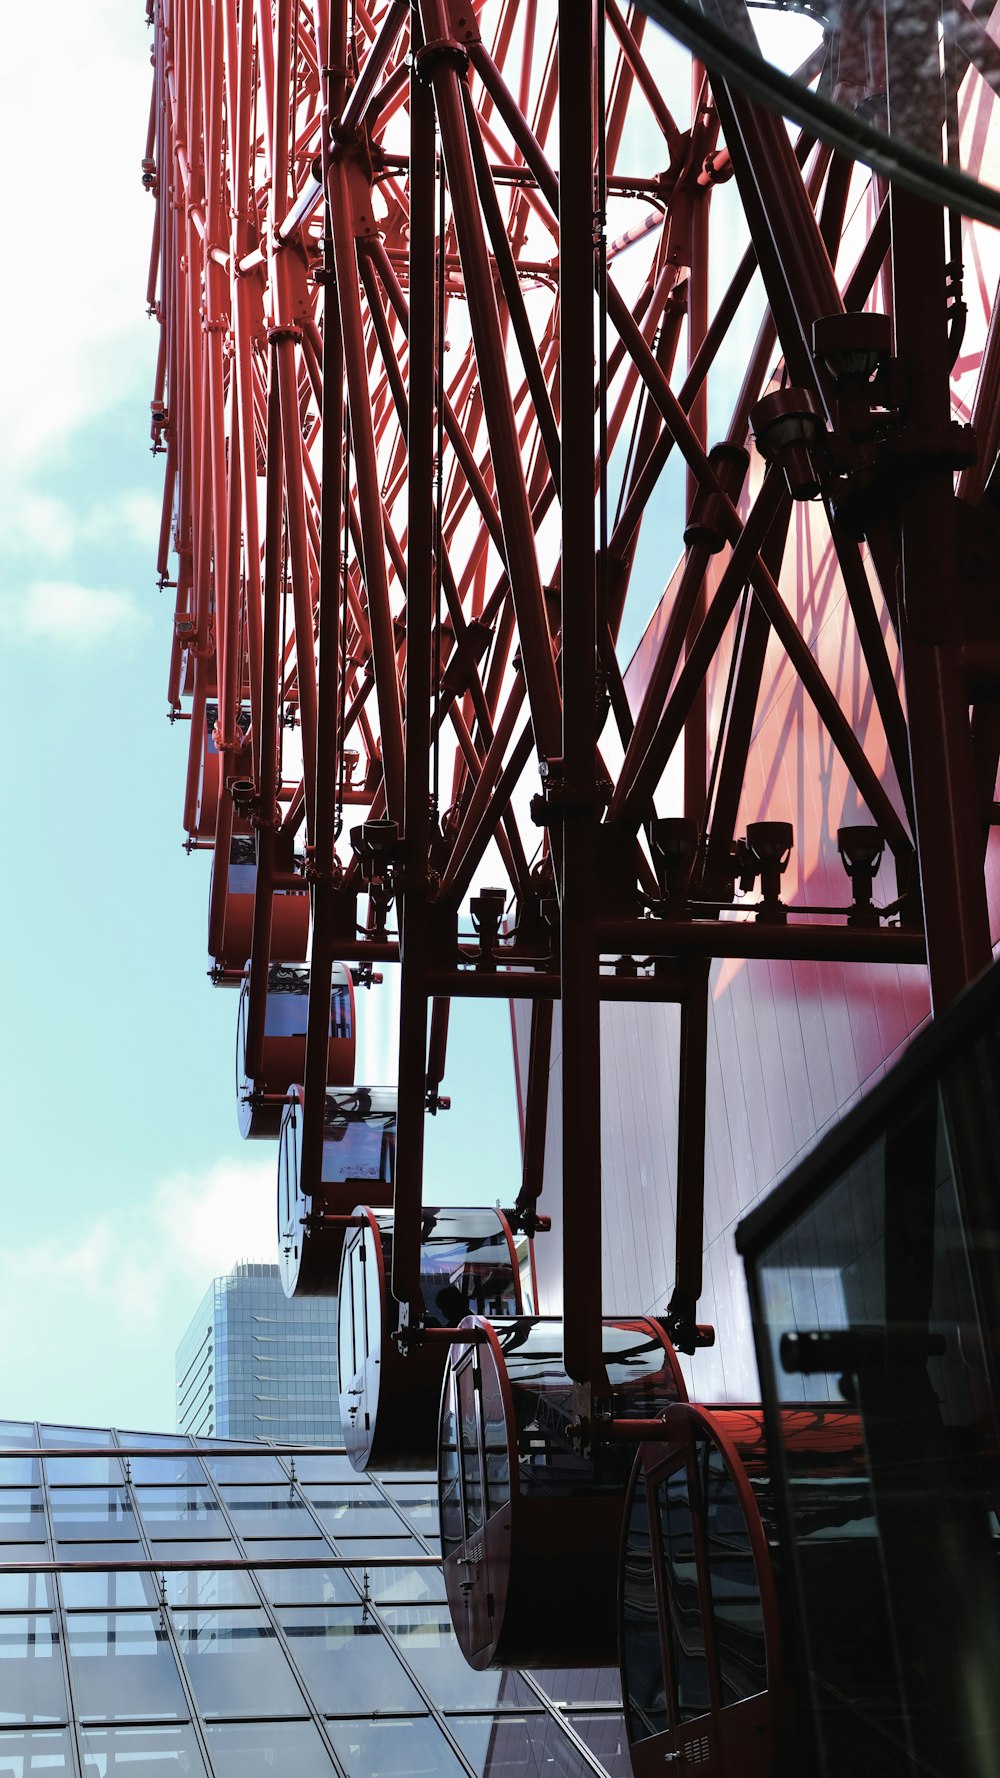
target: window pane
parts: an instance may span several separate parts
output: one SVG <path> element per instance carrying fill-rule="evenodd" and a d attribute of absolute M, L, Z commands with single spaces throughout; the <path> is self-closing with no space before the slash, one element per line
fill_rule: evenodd
<path fill-rule="evenodd" d="M 217 1481 L 241 1483 L 262 1482 L 288 1482 L 289 1477 L 277 1458 L 265 1455 L 227 1456 L 203 1453 L 206 1466 Z"/>
<path fill-rule="evenodd" d="M 384 1608 L 383 1616 L 407 1663 L 415 1672 L 435 1703 L 444 1707 L 480 1707 L 490 1711 L 497 1703 L 503 1675 L 497 1671 L 477 1672 L 468 1666 L 456 1640 L 447 1606 Z"/>
<path fill-rule="evenodd" d="M 0 1444 L 3 1448 L 20 1447 L 34 1447 L 36 1443 L 35 1426 L 31 1423 L 0 1421 Z"/>
<path fill-rule="evenodd" d="M 335 1603 L 358 1604 L 360 1590 L 353 1585 L 346 1571 L 332 1568 L 304 1568 L 276 1570 L 260 1569 L 255 1571 L 257 1580 L 271 1601 L 283 1604 Z"/>
<path fill-rule="evenodd" d="M 145 1718 L 187 1719 L 188 1710 L 170 1646 L 156 1616 L 149 1611 L 126 1614 L 74 1614 L 66 1620 L 77 1713 L 82 1720 L 139 1721 Z"/>
<path fill-rule="evenodd" d="M 55 1774 L 73 1771 L 69 1731 L 65 1729 L 9 1732 L 0 1733 L 0 1773 L 3 1778 L 34 1778 L 34 1774 Z"/>
<path fill-rule="evenodd" d="M 389 1721 L 329 1721 L 327 1728 L 348 1778 L 412 1778 L 464 1778 L 463 1769 L 432 1718 L 422 1716 L 415 1719 Z"/>
<path fill-rule="evenodd" d="M 6 1486 L 15 1485 L 37 1485 L 39 1480 L 38 1458 L 23 1456 L 21 1457 L 0 1457 L 0 1485 Z"/>
<path fill-rule="evenodd" d="M 197 1571 L 167 1571 L 164 1576 L 167 1600 L 172 1606 L 187 1607 L 215 1607 L 249 1605 L 259 1606 L 259 1599 L 247 1575 L 237 1570 L 201 1570 Z"/>
<path fill-rule="evenodd" d="M 153 1559 L 167 1560 L 193 1563 L 211 1560 L 228 1560 L 237 1556 L 237 1548 L 231 1539 L 215 1538 L 197 1542 L 176 1542 L 172 1540 L 154 1541 L 152 1547 Z"/>
<path fill-rule="evenodd" d="M 419 1697 L 384 1636 L 362 1607 L 320 1609 L 282 1609 L 278 1617 L 290 1645 L 292 1656 L 301 1670 L 318 1708 L 324 1711 L 412 1710 L 420 1707 Z"/>
<path fill-rule="evenodd" d="M 0 1542 L 6 1544 L 14 1541 L 33 1542 L 46 1540 L 46 1529 L 40 1493 L 32 1488 L 2 1488 L 0 1492 Z"/>
<path fill-rule="evenodd" d="M 672 1653 L 675 1670 L 678 1718 L 682 1723 L 704 1714 L 710 1709 L 707 1665 L 687 1473 L 679 1468 L 658 1488 Z"/>
<path fill-rule="evenodd" d="M 336 1770 L 313 1722 L 261 1724 L 207 1724 L 205 1729 L 215 1778 L 313 1778 L 327 1778 Z"/>
<path fill-rule="evenodd" d="M 277 1715 L 302 1716 L 307 1708 L 273 1630 L 260 1610 L 206 1613 L 176 1613 L 175 1622 L 186 1666 L 200 1710 L 207 1715 L 258 1716 Z"/>
<path fill-rule="evenodd" d="M 765 1691 L 767 1682 L 763 1613 L 746 1519 L 732 1478 L 724 1466 L 721 1451 L 712 1446 L 708 1453 L 705 1517 L 706 1545 L 723 1706 Z"/>
<path fill-rule="evenodd" d="M 295 1537 L 316 1535 L 316 1527 L 301 1497 L 291 1491 L 290 1483 L 281 1487 L 253 1487 L 242 1489 L 227 1487 L 222 1491 L 225 1502 L 240 1537 Z"/>
<path fill-rule="evenodd" d="M 135 1491 L 141 1516 L 152 1538 L 170 1536 L 194 1538 L 203 1535 L 210 1537 L 225 1536 L 226 1530 L 218 1504 L 207 1488 L 185 1487 L 139 1488 Z"/>
<path fill-rule="evenodd" d="M 165 1778 L 171 1772 L 186 1778 L 204 1778 L 205 1767 L 193 1730 L 188 1726 L 158 1726 L 147 1728 L 81 1728 L 81 1739 L 85 1778 L 108 1778 L 112 1774 L 128 1778 Z"/>
<path fill-rule="evenodd" d="M 48 1609 L 52 1602 L 49 1580 L 45 1574 L 0 1574 L 0 1611 L 11 1610 L 25 1612 Z"/>
<path fill-rule="evenodd" d="M 296 1478 L 300 1483 L 336 1481 L 357 1479 L 357 1473 L 346 1455 L 308 1456 L 295 1455 L 294 1463 Z"/>
<path fill-rule="evenodd" d="M 443 1574 L 439 1568 L 394 1567 L 372 1568 L 367 1571 L 369 1593 L 376 1604 L 433 1603 L 446 1601 L 447 1596 Z M 352 1569 L 351 1573 L 355 1574 L 363 1585 L 363 1569 Z"/>
<path fill-rule="evenodd" d="M 69 1609 L 112 1610 L 133 1607 L 155 1607 L 158 1603 L 156 1579 L 148 1573 L 128 1572 L 78 1572 L 62 1574 L 61 1581 L 64 1604 Z"/>
<path fill-rule="evenodd" d="M 388 1502 L 369 1485 L 311 1486 L 306 1491 L 315 1510 L 335 1537 L 384 1536 L 406 1535 L 407 1527 Z"/>
<path fill-rule="evenodd" d="M 97 1537 L 134 1539 L 138 1536 L 135 1518 L 131 1505 L 123 1489 L 94 1487 L 90 1488 L 55 1488 L 51 1495 L 52 1520 L 56 1537 L 60 1540 L 73 1540 Z"/>
<path fill-rule="evenodd" d="M 130 1460 L 132 1481 L 136 1484 L 172 1484 L 179 1485 L 204 1484 L 205 1472 L 202 1464 L 197 1458 L 179 1453 L 174 1457 L 135 1457 Z"/>
<path fill-rule="evenodd" d="M 610 1778 L 632 1778 L 632 1767 L 624 1717 L 619 1713 L 603 1715 L 574 1714 L 569 1719 L 573 1727 L 598 1759 Z"/>
<path fill-rule="evenodd" d="M 482 1778 L 590 1778 L 591 1767 L 553 1719 L 544 1715 L 523 1717 L 513 1716 L 449 1718 L 449 1726 Z"/>
<path fill-rule="evenodd" d="M 114 1442 L 110 1430 L 105 1428 L 80 1428 L 50 1425 L 42 1425 L 41 1430 L 41 1443 L 43 1447 L 53 1448 L 68 1447 L 93 1447 L 104 1448 L 112 1446 Z"/>
<path fill-rule="evenodd" d="M 116 1457 L 94 1455 L 87 1457 L 65 1457 L 51 1456 L 46 1459 L 46 1474 L 50 1484 L 85 1484 L 120 1483 L 123 1478 L 121 1461 Z"/>
<path fill-rule="evenodd" d="M 51 1617 L 25 1616 L 0 1618 L 0 1721 L 6 1724 L 58 1722 L 67 1720 L 66 1699 L 58 1643 L 58 1633 Z"/>
<path fill-rule="evenodd" d="M 345 1558 L 363 1565 L 365 1558 L 390 1556 L 403 1562 L 409 1557 L 425 1557 L 429 1553 L 415 1536 L 409 1535 L 386 1537 L 379 1536 L 349 1537 L 339 1535 L 335 1538 L 337 1551 Z"/>

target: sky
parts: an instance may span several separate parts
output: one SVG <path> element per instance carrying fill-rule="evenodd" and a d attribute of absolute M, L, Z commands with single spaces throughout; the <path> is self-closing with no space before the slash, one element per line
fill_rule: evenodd
<path fill-rule="evenodd" d="M 6 864 L 0 888 L 0 1045 L 6 1229 L 0 1252 L 0 1416 L 165 1431 L 174 1429 L 174 1351 L 210 1280 L 241 1258 L 273 1259 L 277 1145 L 239 1139 L 234 1088 L 237 994 L 208 984 L 206 943 L 209 854 L 185 855 L 181 817 L 188 726 L 165 720 L 171 594 L 157 592 L 155 566 L 164 459 L 149 455 L 149 408 L 158 333 L 144 311 L 153 205 L 140 183 L 150 95 L 150 37 L 141 0 L 51 0 L 44 27 L 7 28 L 8 50 L 0 67 L 0 146 L 6 167 L 20 167 L 21 195 L 8 205 L 0 306 L 5 368 L 0 384 L 0 642 L 6 662 L 0 738 L 6 769 Z M 454 1109 L 428 1122 L 427 1201 L 511 1201 L 520 1182 L 508 1008 L 467 1002 L 454 1007 L 447 1082 Z M 389 984 L 357 998 L 361 1053 L 373 1083 L 389 1070 L 395 1007 Z"/>

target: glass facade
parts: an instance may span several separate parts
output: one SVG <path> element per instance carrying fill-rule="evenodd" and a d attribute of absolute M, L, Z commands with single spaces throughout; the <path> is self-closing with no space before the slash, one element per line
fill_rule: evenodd
<path fill-rule="evenodd" d="M 177 1429 L 200 1436 L 269 1440 L 288 1445 L 340 1443 L 337 1361 L 337 1306 L 335 1298 L 285 1297 L 277 1265 L 241 1263 L 227 1276 L 214 1279 L 176 1351 Z"/>
<path fill-rule="evenodd" d="M 434 1478 L 357 1476 L 344 1455 L 239 1451 L 210 1441 L 0 1422 L 0 1778 L 63 1773 L 79 1778 L 251 1778 L 278 1773 L 317 1778 L 601 1778 L 629 1772 L 616 1673 L 477 1673 L 467 1667 L 455 1643 L 441 1582 L 436 1520 L 427 1513 Z"/>

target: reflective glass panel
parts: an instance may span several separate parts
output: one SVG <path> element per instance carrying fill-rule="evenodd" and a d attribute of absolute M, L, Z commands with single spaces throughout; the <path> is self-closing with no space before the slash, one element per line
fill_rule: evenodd
<path fill-rule="evenodd" d="M 347 1537 L 337 1534 L 336 1545 L 338 1552 L 351 1561 L 363 1562 L 365 1558 L 382 1558 L 389 1555 L 402 1561 L 408 1557 L 425 1557 L 428 1553 L 416 1537 L 408 1534 L 383 1538 L 381 1535 L 362 1538 Z"/>
<path fill-rule="evenodd" d="M 391 1504 L 369 1485 L 311 1486 L 306 1490 L 312 1506 L 335 1537 L 355 1537 L 369 1535 L 380 1537 L 405 1536 L 408 1529 L 396 1514 Z"/>
<path fill-rule="evenodd" d="M 357 1474 L 346 1455 L 334 1455 L 309 1456 L 298 1455 L 294 1458 L 296 1478 L 299 1483 L 336 1481 L 357 1479 Z"/>
<path fill-rule="evenodd" d="M 265 1455 L 231 1456 L 211 1454 L 205 1452 L 204 1457 L 205 1465 L 216 1481 L 241 1483 L 262 1482 L 289 1482 L 289 1476 L 276 1457 Z"/>
<path fill-rule="evenodd" d="M 130 1458 L 131 1478 L 135 1484 L 171 1484 L 180 1485 L 203 1484 L 205 1480 L 205 1470 L 199 1459 L 179 1453 L 175 1456 L 137 1457 Z"/>
<path fill-rule="evenodd" d="M 186 1487 L 140 1487 L 135 1491 L 142 1519 L 152 1539 L 171 1535 L 181 1538 L 192 1538 L 200 1536 L 217 1537 L 226 1535 L 226 1527 L 218 1504 L 207 1488 Z"/>
<path fill-rule="evenodd" d="M 704 1491 L 706 1547 L 722 1701 L 725 1706 L 766 1690 L 767 1681 L 763 1612 L 746 1519 L 732 1478 L 724 1465 L 721 1451 L 712 1445 L 708 1449 Z"/>
<path fill-rule="evenodd" d="M 156 1578 L 148 1573 L 130 1572 L 64 1572 L 61 1576 L 63 1600 L 67 1609 L 114 1610 L 135 1607 L 155 1607 L 158 1602 Z"/>
<path fill-rule="evenodd" d="M 0 1722 L 7 1724 L 65 1722 L 67 1714 L 65 1691 L 58 1642 L 58 1634 L 53 1618 L 40 1616 L 0 1617 Z"/>
<path fill-rule="evenodd" d="M 247 1575 L 239 1570 L 218 1570 L 180 1571 L 170 1570 L 164 1574 L 167 1601 L 172 1605 L 184 1607 L 211 1607 L 249 1605 L 259 1605 L 258 1597 Z"/>
<path fill-rule="evenodd" d="M 223 1489 L 223 1497 L 238 1532 L 242 1537 L 283 1537 L 316 1536 L 316 1528 L 301 1497 L 293 1492 L 287 1481 L 284 1486 L 239 1488 L 229 1487 Z"/>
<path fill-rule="evenodd" d="M 134 1513 L 123 1489 L 94 1487 L 90 1488 L 54 1488 L 50 1496 L 53 1525 L 57 1540 L 73 1540 L 97 1537 L 135 1539 L 137 1535 Z"/>
<path fill-rule="evenodd" d="M 0 1457 L 0 1486 L 17 1485 L 37 1485 L 39 1479 L 38 1458 L 22 1456 Z"/>
<path fill-rule="evenodd" d="M 402 1484 L 394 1486 L 390 1483 L 387 1489 L 396 1505 L 421 1534 L 437 1535 L 439 1530 L 439 1503 L 436 1489 L 428 1485 Z"/>
<path fill-rule="evenodd" d="M 187 1562 L 192 1564 L 210 1560 L 228 1560 L 236 1555 L 236 1546 L 231 1539 L 216 1538 L 197 1542 L 153 1541 L 153 1559 Z"/>
<path fill-rule="evenodd" d="M 206 1715 L 256 1717 L 273 1715 L 302 1716 L 307 1708 L 275 1634 L 260 1610 L 204 1612 L 177 1612 L 174 1619 L 188 1674 L 201 1712 Z"/>
<path fill-rule="evenodd" d="M 248 1558 L 252 1561 L 262 1561 L 266 1559 L 283 1559 L 298 1556 L 311 1558 L 329 1556 L 331 1547 L 310 1522 L 307 1536 L 288 1539 L 273 1538 L 269 1539 L 246 1539 L 245 1545 Z"/>
<path fill-rule="evenodd" d="M 710 1706 L 708 1676 L 688 1477 L 685 1468 L 679 1468 L 657 1489 L 662 1535 L 662 1547 L 678 1718 L 682 1722 L 705 1714 Z"/>
<path fill-rule="evenodd" d="M 325 1712 L 410 1710 L 420 1707 L 419 1697 L 391 1647 L 364 1608 L 282 1608 L 277 1616 L 317 1707 Z"/>
<path fill-rule="evenodd" d="M 34 1447 L 36 1443 L 35 1426 L 31 1423 L 0 1421 L 0 1447 Z"/>
<path fill-rule="evenodd" d="M 463 1769 L 433 1719 L 425 1715 L 409 1720 L 345 1721 L 328 1721 L 327 1728 L 347 1778 L 404 1778 L 460 1778 Z"/>
<path fill-rule="evenodd" d="M 48 1609 L 52 1602 L 49 1579 L 45 1574 L 0 1574 L 0 1611 L 14 1610 L 22 1612 Z"/>
<path fill-rule="evenodd" d="M 654 1544 L 651 1538 L 645 1479 L 640 1471 L 629 1515 L 624 1558 L 623 1603 L 623 1668 L 627 1689 L 630 1735 L 635 1742 L 663 1733 L 670 1727 L 660 1638 L 655 1583 Z"/>
<path fill-rule="evenodd" d="M 191 1450 L 191 1445 L 187 1435 L 171 1435 L 128 1431 L 120 1433 L 121 1444 L 126 1448 L 150 1449 L 157 1450 L 176 1446 L 180 1449 Z"/>
<path fill-rule="evenodd" d="M 46 1458 L 46 1474 L 50 1485 L 77 1484 L 109 1484 L 120 1483 L 123 1477 L 121 1460 L 116 1457 L 102 1455 L 67 1457 L 53 1456 Z"/>
<path fill-rule="evenodd" d="M 70 1735 L 67 1729 L 21 1731 L 0 1733 L 0 1773 L 3 1778 L 34 1778 L 35 1774 L 55 1774 L 73 1771 Z"/>
<path fill-rule="evenodd" d="M 624 1717 L 620 1713 L 596 1714 L 592 1715 L 580 1713 L 569 1716 L 569 1720 L 578 1735 L 584 1740 L 611 1778 L 632 1778 L 632 1767 Z"/>
<path fill-rule="evenodd" d="M 383 1620 L 399 1645 L 406 1663 L 415 1672 L 435 1703 L 443 1707 L 481 1707 L 491 1710 L 497 1703 L 503 1675 L 497 1671 L 477 1672 L 468 1666 L 456 1640 L 448 1607 L 434 1606 L 383 1608 Z"/>
<path fill-rule="evenodd" d="M 444 1602 L 447 1596 L 443 1575 L 438 1567 L 419 1568 L 395 1567 L 373 1568 L 367 1571 L 369 1593 L 376 1604 Z M 365 1570 L 351 1569 L 361 1582 Z"/>
<path fill-rule="evenodd" d="M 47 1535 L 40 1493 L 32 1488 L 2 1488 L 0 1492 L 0 1542 L 7 1543 L 17 1541 L 25 1542 L 44 1541 Z"/>
<path fill-rule="evenodd" d="M 193 1730 L 187 1725 L 158 1725 L 154 1727 L 102 1728 L 81 1728 L 81 1741 L 85 1778 L 166 1778 L 168 1773 L 189 1778 L 204 1778 L 206 1768 Z"/>
<path fill-rule="evenodd" d="M 144 1561 L 144 1552 L 140 1542 L 123 1539 L 118 1541 L 102 1542 L 74 1542 L 71 1548 L 61 1550 L 62 1559 L 70 1566 L 76 1563 L 110 1564 L 119 1561 Z"/>
<path fill-rule="evenodd" d="M 525 1716 L 514 1715 L 450 1718 L 449 1726 L 477 1771 L 485 1778 L 590 1778 L 591 1769 L 583 1756 L 553 1719 L 544 1714 Z"/>
<path fill-rule="evenodd" d="M 215 1778 L 329 1778 L 336 1768 L 313 1722 L 207 1724 L 205 1730 Z"/>
<path fill-rule="evenodd" d="M 67 1619 L 67 1637 L 71 1660 L 76 1708 L 81 1720 L 140 1721 L 147 1718 L 186 1719 L 189 1713 L 174 1658 L 157 1614 L 145 1611 L 119 1614 L 71 1614 Z"/>
<path fill-rule="evenodd" d="M 94 1447 L 103 1448 L 113 1446 L 114 1441 L 110 1430 L 101 1428 L 80 1428 L 50 1425 L 42 1425 L 41 1430 L 41 1443 L 43 1447 L 57 1449 L 63 1447 Z"/>
<path fill-rule="evenodd" d="M 353 1585 L 346 1570 L 316 1566 L 285 1569 L 255 1569 L 256 1577 L 268 1598 L 276 1603 L 296 1605 L 301 1604 L 357 1604 L 361 1588 L 361 1576 L 358 1570 L 358 1586 Z"/>

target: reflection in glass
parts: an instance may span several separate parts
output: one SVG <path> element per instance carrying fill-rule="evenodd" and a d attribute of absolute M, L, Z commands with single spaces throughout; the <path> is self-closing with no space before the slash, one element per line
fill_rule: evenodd
<path fill-rule="evenodd" d="M 497 1670 L 478 1672 L 468 1666 L 456 1639 L 447 1606 L 383 1608 L 384 1621 L 399 1645 L 404 1659 L 428 1691 L 433 1701 L 441 1707 L 477 1707 L 492 1709 L 497 1705 L 503 1674 Z"/>
<path fill-rule="evenodd" d="M 433 1567 L 424 1568 L 395 1567 L 373 1568 L 367 1571 L 367 1581 L 370 1595 L 376 1604 L 393 1604 L 446 1602 L 447 1594 L 443 1576 L 439 1568 Z M 365 1570 L 351 1569 L 361 1583 Z"/>
<path fill-rule="evenodd" d="M 299 1483 L 357 1480 L 357 1475 L 347 1455 L 303 1455 L 297 1454 L 294 1461 L 296 1478 Z M 247 1475 L 242 1478 L 249 1481 L 251 1477 Z"/>
<path fill-rule="evenodd" d="M 41 1430 L 41 1446 L 56 1449 L 63 1447 L 96 1447 L 100 1448 L 111 1447 L 114 1442 L 110 1429 L 100 1428 L 81 1428 L 50 1425 L 42 1425 Z M 18 1440 L 6 1440 L 7 1443 L 22 1442 Z M 33 1438 L 24 1442 L 34 1443 Z"/>
<path fill-rule="evenodd" d="M 368 1534 L 379 1537 L 406 1535 L 406 1527 L 398 1518 L 389 1502 L 370 1486 L 355 1484 L 334 1487 L 311 1486 L 306 1491 L 314 1509 L 336 1537 L 356 1537 Z"/>
<path fill-rule="evenodd" d="M 33 1778 L 36 1773 L 55 1774 L 73 1772 L 70 1735 L 67 1729 L 0 1732 L 0 1773 L 5 1778 Z"/>
<path fill-rule="evenodd" d="M 597 1758 L 610 1778 L 632 1778 L 632 1768 L 624 1717 L 620 1714 L 580 1714 L 569 1716 L 571 1725 Z"/>
<path fill-rule="evenodd" d="M 287 1537 L 316 1536 L 316 1529 L 302 1499 L 292 1491 L 290 1483 L 283 1486 L 238 1488 L 231 1486 L 223 1489 L 225 1504 L 241 1537 Z"/>
<path fill-rule="evenodd" d="M 279 1613 L 279 1621 L 317 1707 L 326 1712 L 420 1709 L 420 1699 L 390 1646 L 364 1608 L 283 1608 Z"/>
<path fill-rule="evenodd" d="M 335 1767 L 313 1722 L 298 1722 L 207 1724 L 205 1730 L 215 1778 L 302 1778 L 329 1778 Z"/>
<path fill-rule="evenodd" d="M 37 1485 L 39 1480 L 38 1458 L 24 1456 L 9 1456 L 0 1458 L 0 1486 L 21 1485 Z"/>
<path fill-rule="evenodd" d="M 37 1490 L 28 1488 L 2 1488 L 0 1492 L 0 1543 L 46 1541 L 46 1530 L 40 1494 Z"/>
<path fill-rule="evenodd" d="M 214 1570 L 182 1571 L 170 1570 L 163 1575 L 168 1603 L 175 1606 L 208 1608 L 224 1606 L 259 1605 L 258 1597 L 247 1575 L 237 1570 Z"/>
<path fill-rule="evenodd" d="M 36 1434 L 34 1425 L 30 1423 L 7 1421 L 0 1421 L 0 1446 L 5 1448 L 32 1447 L 36 1446 Z"/>
<path fill-rule="evenodd" d="M 29 1612 L 48 1609 L 52 1602 L 48 1577 L 43 1574 L 0 1574 L 0 1611 L 10 1611 Z"/>
<path fill-rule="evenodd" d="M 150 1484 L 198 1485 L 205 1483 L 205 1473 L 203 1465 L 196 1457 L 179 1454 L 175 1457 L 133 1457 L 130 1461 L 131 1480 L 137 1485 Z"/>
<path fill-rule="evenodd" d="M 151 1727 L 103 1728 L 81 1728 L 81 1739 L 85 1778 L 111 1778 L 121 1772 L 123 1778 L 144 1778 L 177 1773 L 179 1778 L 204 1778 L 205 1767 L 194 1732 L 189 1725 Z"/>
<path fill-rule="evenodd" d="M 631 1739 L 636 1742 L 662 1733 L 670 1727 L 665 1691 L 654 1575 L 654 1560 L 645 1487 L 641 1483 L 634 1495 L 627 1528 L 624 1556 L 623 1619 L 623 1668 L 626 1680 Z"/>
<path fill-rule="evenodd" d="M 152 1538 L 173 1535 L 179 1537 L 196 1537 L 202 1534 L 211 1537 L 225 1536 L 225 1527 L 219 1506 L 207 1488 L 186 1487 L 140 1487 L 135 1491 L 142 1518 Z"/>
<path fill-rule="evenodd" d="M 358 1573 L 358 1587 L 353 1586 L 346 1570 L 319 1567 L 311 1568 L 299 1568 L 275 1570 L 263 1569 L 255 1571 L 258 1582 L 269 1599 L 278 1604 L 356 1604 L 362 1591 L 360 1570 Z"/>
<path fill-rule="evenodd" d="M 54 1488 L 50 1497 L 53 1526 L 57 1540 L 71 1540 L 94 1538 L 135 1539 L 138 1535 L 133 1511 L 124 1489 L 109 1487 L 88 1488 Z"/>
<path fill-rule="evenodd" d="M 144 1611 L 120 1614 L 74 1614 L 67 1618 L 67 1638 L 71 1659 L 76 1710 L 81 1719 L 129 1722 L 152 1718 L 186 1720 L 189 1713 L 172 1651 L 157 1614 Z"/>
<path fill-rule="evenodd" d="M 63 1675 L 59 1657 L 58 1632 L 52 1618 L 39 1616 L 0 1617 L 0 1722 L 7 1724 L 63 1722 L 67 1714 Z"/>
<path fill-rule="evenodd" d="M 681 1467 L 668 1477 L 657 1489 L 662 1533 L 662 1547 L 669 1603 L 669 1629 L 676 1687 L 677 1720 L 684 1722 L 706 1713 L 710 1707 L 709 1687 L 688 1478 L 685 1470 Z"/>
<path fill-rule="evenodd" d="M 46 1475 L 50 1485 L 95 1484 L 108 1484 L 121 1483 L 123 1478 L 121 1460 L 113 1456 L 95 1455 L 69 1457 L 49 1456 L 46 1461 Z"/>
<path fill-rule="evenodd" d="M 552 1719 L 541 1714 L 524 1717 L 511 1715 L 449 1718 L 449 1726 L 476 1770 L 486 1778 L 591 1778 L 591 1769 L 583 1756 L 571 1743 Z"/>
<path fill-rule="evenodd" d="M 723 1706 L 765 1691 L 767 1682 L 763 1613 L 746 1519 L 731 1476 L 725 1468 L 721 1451 L 713 1445 L 707 1450 L 706 1483 L 704 1490 L 705 1534 L 716 1648 Z"/>
<path fill-rule="evenodd" d="M 303 1716 L 306 1712 L 305 1703 L 274 1632 L 260 1609 L 206 1613 L 178 1612 L 174 1619 L 187 1671 L 200 1709 L 204 1715 L 257 1717 L 270 1715 Z"/>
<path fill-rule="evenodd" d="M 327 1728 L 347 1778 L 372 1778 L 373 1773 L 382 1778 L 460 1778 L 462 1767 L 433 1720 L 425 1715 L 414 1719 L 370 1721 L 329 1721 Z"/>
<path fill-rule="evenodd" d="M 64 1572 L 61 1577 L 63 1600 L 67 1609 L 83 1609 L 103 1611 L 137 1607 L 155 1607 L 158 1603 L 156 1582 L 152 1574 L 136 1572 L 78 1572 Z"/>
<path fill-rule="evenodd" d="M 289 1477 L 277 1458 L 269 1455 L 229 1456 L 204 1453 L 205 1465 L 217 1482 L 233 1482 L 244 1483 L 259 1482 L 276 1483 L 284 1481 L 288 1485 Z"/>

